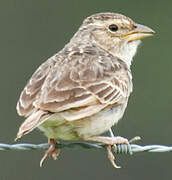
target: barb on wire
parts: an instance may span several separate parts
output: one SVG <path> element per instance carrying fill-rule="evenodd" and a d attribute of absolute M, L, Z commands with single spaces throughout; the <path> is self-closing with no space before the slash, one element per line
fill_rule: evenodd
<path fill-rule="evenodd" d="M 132 144 L 130 145 L 117 145 L 113 147 L 113 152 L 117 154 L 132 154 L 138 152 L 168 152 L 172 151 L 172 146 L 156 145 L 147 145 L 143 146 L 143 145 Z M 8 144 L 0 143 L 0 151 L 4 151 L 13 150 L 20 151 L 39 150 L 46 150 L 49 148 L 49 144 L 48 143 L 40 144 L 31 144 L 27 143 L 19 144 Z M 58 143 L 56 146 L 57 148 L 62 149 L 105 149 L 105 148 L 104 144 L 98 143 L 77 142 L 76 142 L 65 142 L 61 143 Z"/>

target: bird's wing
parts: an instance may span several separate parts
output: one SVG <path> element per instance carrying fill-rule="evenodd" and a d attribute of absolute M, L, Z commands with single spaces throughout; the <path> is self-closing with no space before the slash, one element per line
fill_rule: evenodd
<path fill-rule="evenodd" d="M 35 107 L 33 106 L 33 102 L 38 98 L 41 91 L 41 88 L 50 70 L 54 65 L 55 64 L 54 57 L 53 57 L 49 59 L 40 66 L 32 76 L 31 78 L 22 92 L 20 96 L 19 100 L 17 104 L 17 111 L 19 115 L 24 116 L 29 116 L 34 110 L 35 112 Z"/>
<path fill-rule="evenodd" d="M 107 106 L 113 104 L 119 105 L 125 101 L 132 89 L 130 73 L 126 65 L 119 59 L 109 55 L 100 54 L 99 56 L 89 52 L 80 53 L 76 52 L 67 56 L 54 56 L 44 63 L 38 69 L 33 75 L 21 94 L 20 98 L 17 105 L 17 110 L 19 115 L 28 116 L 19 129 L 17 136 L 19 138 L 30 132 L 52 116 L 56 111 L 68 121 L 72 121 L 90 116 L 100 111 Z"/>
<path fill-rule="evenodd" d="M 92 106 L 96 109 L 95 106 L 102 106 L 114 104 L 119 104 L 123 102 L 129 94 L 131 90 L 131 80 L 128 69 L 122 61 L 110 55 L 107 56 L 103 55 L 91 54 L 87 52 L 82 53 L 76 53 L 70 54 L 67 58 L 65 57 L 62 61 L 58 61 L 48 74 L 41 89 L 40 96 L 33 102 L 33 106 L 34 106 L 38 109 L 51 112 L 59 112 L 71 109 L 86 108 Z"/>
<path fill-rule="evenodd" d="M 112 104 L 118 104 L 122 103 L 124 99 L 128 96 L 131 90 L 129 87 L 131 86 L 131 80 L 128 69 L 122 61 L 112 56 L 108 55 L 101 54 L 99 55 L 88 52 L 80 53 L 76 52 L 65 56 L 54 56 L 41 65 L 38 69 L 33 75 L 26 86 L 22 92 L 19 100 L 17 106 L 17 110 L 20 115 L 24 116 L 28 116 L 34 111 L 38 109 L 45 111 L 52 112 L 59 112 L 71 109 L 94 106 L 94 109 L 98 109 L 93 113 L 95 113 L 105 106 Z"/>

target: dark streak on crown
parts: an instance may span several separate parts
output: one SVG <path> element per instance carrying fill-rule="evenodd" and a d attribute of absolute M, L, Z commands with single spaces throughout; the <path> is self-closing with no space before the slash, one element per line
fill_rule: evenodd
<path fill-rule="evenodd" d="M 112 13 L 109 12 L 105 13 L 98 13 L 88 17 L 85 19 L 84 24 L 88 24 L 93 23 L 93 22 L 98 20 L 100 21 L 104 21 L 110 19 L 123 19 L 127 20 L 132 23 L 133 21 L 129 18 L 121 14 L 116 13 Z"/>

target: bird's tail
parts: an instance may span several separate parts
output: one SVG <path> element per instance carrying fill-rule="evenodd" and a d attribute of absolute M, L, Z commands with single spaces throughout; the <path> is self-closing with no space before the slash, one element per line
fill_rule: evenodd
<path fill-rule="evenodd" d="M 23 122 L 19 128 L 19 130 L 17 134 L 17 136 L 15 140 L 15 141 L 22 137 L 23 136 L 27 134 L 37 127 L 43 122 L 45 121 L 43 120 L 46 120 L 48 113 L 48 112 L 43 111 L 39 110 L 35 112 L 34 112 Z"/>

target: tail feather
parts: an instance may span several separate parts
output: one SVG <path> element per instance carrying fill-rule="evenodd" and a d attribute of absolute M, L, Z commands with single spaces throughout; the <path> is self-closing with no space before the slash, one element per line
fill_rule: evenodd
<path fill-rule="evenodd" d="M 37 127 L 46 119 L 48 112 L 43 111 L 39 110 L 35 112 L 34 112 L 23 122 L 19 128 L 19 130 L 17 134 L 17 136 L 15 140 L 15 141 L 22 137 L 23 136 L 27 134 L 33 130 Z"/>

